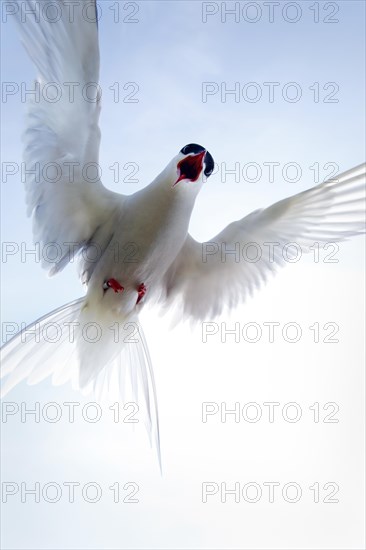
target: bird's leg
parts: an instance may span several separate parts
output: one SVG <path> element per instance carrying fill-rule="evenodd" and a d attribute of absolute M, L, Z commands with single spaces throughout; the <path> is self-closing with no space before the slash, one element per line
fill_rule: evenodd
<path fill-rule="evenodd" d="M 111 288 L 113 289 L 115 293 L 122 293 L 124 290 L 124 288 L 116 279 L 112 278 L 104 282 L 103 287 L 104 290 L 108 290 L 106 289 Z"/>
<path fill-rule="evenodd" d="M 137 290 L 138 294 L 138 296 L 137 300 L 136 305 L 140 302 L 145 295 L 147 290 L 146 285 L 145 287 L 144 283 L 141 283 L 138 288 Z"/>

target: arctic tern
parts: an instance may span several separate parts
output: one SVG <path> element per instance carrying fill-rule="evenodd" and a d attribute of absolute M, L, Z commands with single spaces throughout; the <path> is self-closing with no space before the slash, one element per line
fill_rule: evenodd
<path fill-rule="evenodd" d="M 159 448 L 159 438 L 156 396 L 152 367 L 147 346 L 138 318 L 139 312 L 148 302 L 166 307 L 175 304 L 183 318 L 198 320 L 210 319 L 239 304 L 285 262 L 280 248 L 294 241 L 306 252 L 317 241 L 320 245 L 343 240 L 364 232 L 364 200 L 361 195 L 365 181 L 365 164 L 342 173 L 338 177 L 252 213 L 229 225 L 208 243 L 198 243 L 188 233 L 190 219 L 197 194 L 214 170 L 214 160 L 205 147 L 192 143 L 181 148 L 164 169 L 147 187 L 128 197 L 110 191 L 99 181 L 87 181 L 81 169 L 89 163 L 98 163 L 100 136 L 98 122 L 100 110 L 100 95 L 97 91 L 93 101 L 87 101 L 76 91 L 74 100 L 70 101 L 67 92 L 56 102 L 46 101 L 30 102 L 25 140 L 24 159 L 27 167 L 26 196 L 28 212 L 33 218 L 34 240 L 44 248 L 52 242 L 60 252 L 53 263 L 45 262 L 53 276 L 75 258 L 79 258 L 81 281 L 87 288 L 85 296 L 46 315 L 31 325 L 39 331 L 40 339 L 25 339 L 26 330 L 14 336 L 3 348 L 3 396 L 23 379 L 32 385 L 51 375 L 54 385 L 72 380 L 74 386 L 86 391 L 92 389 L 101 392 L 122 391 L 126 373 L 132 382 L 133 390 L 147 410 L 147 426 Z M 62 16 L 57 22 L 21 16 L 24 8 L 36 10 L 37 1 L 18 1 L 16 17 L 24 45 L 38 72 L 37 81 L 41 87 L 53 82 L 66 92 L 66 83 L 80 83 L 80 89 L 99 79 L 99 53 L 96 5 L 88 0 L 74 7 L 72 19 L 66 9 L 61 9 Z M 265 243 L 277 243 L 272 259 L 264 254 L 257 262 L 237 261 L 229 254 L 224 262 L 219 253 L 203 254 L 210 242 L 218 248 L 223 243 L 231 248 L 237 243 L 255 243 L 264 249 Z M 56 183 L 50 178 L 36 181 L 36 167 L 48 165 L 62 171 Z M 43 328 L 52 325 L 62 332 L 53 344 L 45 337 Z M 125 246 L 132 243 L 134 248 L 133 261 Z M 88 17 L 83 17 L 82 8 L 89 4 Z M 72 182 L 69 177 L 71 164 L 74 168 Z M 58 0 L 60 8 L 66 8 L 64 0 Z"/>

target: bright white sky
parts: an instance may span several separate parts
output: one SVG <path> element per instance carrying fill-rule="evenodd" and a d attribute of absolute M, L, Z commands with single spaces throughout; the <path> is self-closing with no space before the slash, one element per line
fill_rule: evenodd
<path fill-rule="evenodd" d="M 219 335 L 201 343 L 201 327 L 168 329 L 168 322 L 152 311 L 142 314 L 155 370 L 159 399 L 164 475 L 162 479 L 141 425 L 133 432 L 126 425 L 75 423 L 21 423 L 17 416 L 2 424 L 3 480 L 39 482 L 94 481 L 103 488 L 103 498 L 95 505 L 80 500 L 70 505 L 64 497 L 58 504 L 21 502 L 18 494 L 3 505 L 3 547 L 10 548 L 360 548 L 363 534 L 363 471 L 364 395 L 363 336 L 364 298 L 363 281 L 364 249 L 362 239 L 341 245 L 336 263 L 314 263 L 311 257 L 287 268 L 259 294 L 220 322 L 241 323 L 297 322 L 304 334 L 297 344 L 289 344 L 280 336 L 270 345 L 266 331 L 257 343 L 221 343 Z M 103 1 L 100 23 L 101 81 L 103 92 L 101 164 L 105 186 L 128 195 L 148 184 L 185 143 L 199 142 L 209 149 L 220 169 L 204 186 L 192 217 L 191 232 L 196 239 L 209 239 L 230 221 L 315 184 L 312 166 L 319 162 L 321 180 L 330 172 L 325 163 L 336 163 L 340 172 L 364 161 L 365 139 L 364 2 L 295 2 L 302 15 L 296 24 L 283 20 L 284 1 L 276 9 L 273 23 L 268 22 L 268 8 L 261 2 L 252 3 L 263 14 L 255 24 L 244 20 L 246 2 L 240 2 L 240 22 L 220 12 L 220 3 L 149 1 L 138 2 L 137 24 L 122 22 L 136 3 L 119 2 L 121 20 L 115 24 L 111 8 L 117 2 Z M 49 279 L 29 255 L 24 263 L 19 253 L 2 264 L 3 322 L 28 322 L 82 294 L 72 266 L 55 279 Z M 2 241 L 31 247 L 31 223 L 25 216 L 24 194 L 19 174 L 2 182 Z M 277 481 L 282 484 L 274 503 L 269 505 L 267 493 L 255 504 L 220 501 L 220 493 L 201 502 L 201 485 L 205 482 L 241 483 Z M 35 72 L 21 45 L 11 18 L 2 25 L 2 81 L 31 84 Z M 21 163 L 24 106 L 19 92 L 3 101 L 2 162 Z M 258 422 L 220 423 L 218 414 L 201 423 L 202 402 L 260 403 L 264 418 Z M 19 386 L 5 400 L 18 403 L 86 401 L 67 386 L 54 389 L 47 382 L 35 387 Z M 214 83 L 212 89 L 231 89 L 254 81 L 263 94 L 259 102 L 235 101 L 232 94 L 222 103 L 219 92 L 202 102 L 202 82 Z M 304 417 L 297 423 L 264 420 L 266 401 L 299 403 Z M 139 483 L 139 504 L 114 504 L 108 487 L 117 481 Z M 231 174 L 223 182 L 222 163 L 230 170 L 238 162 L 242 171 L 250 162 L 259 164 L 263 173 L 258 182 L 238 181 Z M 313 343 L 310 324 L 337 323 L 339 344 Z M 314 503 L 310 484 L 338 483 L 340 503 Z M 309 405 L 337 402 L 339 423 L 314 423 Z M 138 83 L 137 103 L 114 102 L 111 87 L 118 82 L 123 98 L 125 82 Z M 294 481 L 302 487 L 303 498 L 292 505 L 281 498 L 282 485 Z M 122 180 L 130 172 L 125 163 L 137 163 L 136 182 L 114 182 L 110 166 L 120 162 Z M 303 177 L 297 182 L 284 181 L 280 171 L 289 162 L 300 165 Z M 296 103 L 283 100 L 282 92 L 288 82 L 295 82 L 303 97 Z M 280 162 L 275 181 L 270 183 L 265 163 Z M 268 102 L 268 82 L 276 82 L 274 102 Z M 336 104 L 323 101 L 337 87 Z M 320 102 L 314 102 L 314 84 L 319 82 Z M 202 10 L 219 10 L 202 22 Z M 325 18 L 339 19 L 338 23 L 324 23 Z M 313 22 L 318 5 L 320 22 Z M 245 12 L 247 18 L 254 18 L 254 10 Z M 321 328 L 321 340 L 330 332 Z M 321 488 L 322 498 L 331 492 Z M 284 16 L 294 18 L 291 8 Z"/>

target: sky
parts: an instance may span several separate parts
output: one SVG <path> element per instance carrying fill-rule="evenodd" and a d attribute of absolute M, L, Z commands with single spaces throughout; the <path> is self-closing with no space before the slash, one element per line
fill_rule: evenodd
<path fill-rule="evenodd" d="M 58 403 L 64 416 L 57 422 L 21 420 L 20 413 L 2 417 L 2 480 L 18 484 L 19 491 L 2 504 L 2 544 L 4 548 L 220 549 L 355 548 L 363 547 L 364 423 L 364 241 L 360 238 L 339 245 L 332 263 L 323 251 L 318 262 L 310 255 L 289 266 L 244 305 L 218 320 L 208 320 L 216 333 L 204 340 L 205 326 L 169 328 L 169 319 L 150 309 L 141 316 L 154 366 L 159 402 L 163 475 L 140 422 L 133 427 L 111 421 L 111 410 L 103 409 L 103 420 L 93 424 L 78 414 L 75 423 L 67 422 L 65 402 L 80 402 L 79 409 L 92 400 L 73 391 L 68 385 L 53 388 L 48 380 L 36 386 L 20 385 L 4 399 L 15 406 Z M 314 185 L 365 160 L 365 39 L 363 2 L 223 2 L 173 1 L 99 2 L 102 101 L 100 161 L 105 187 L 128 195 L 148 184 L 187 142 L 202 143 L 214 157 L 217 169 L 199 194 L 191 220 L 190 233 L 198 240 L 210 239 L 232 220 Z M 5 174 L 11 164 L 21 162 L 25 106 L 20 92 L 35 76 L 34 69 L 21 45 L 11 16 L 6 16 L 2 2 L 2 82 L 20 90 L 2 97 L 2 243 L 15 245 L 16 254 L 2 258 L 2 323 L 27 323 L 83 294 L 73 266 L 50 280 L 32 255 L 24 253 L 32 247 L 31 222 L 26 216 L 21 173 Z M 63 489 L 60 501 L 53 503 L 41 496 L 39 504 L 29 496 L 21 501 L 21 482 L 27 485 L 55 483 Z M 138 486 L 137 502 L 113 502 L 113 484 L 120 484 L 121 501 Z M 88 482 L 101 489 L 99 502 L 89 502 L 82 490 Z M 249 485 L 248 498 L 231 494 L 223 503 L 224 489 Z M 244 337 L 249 323 L 259 325 L 262 334 L 255 343 Z M 289 323 L 300 327 L 301 337 L 291 343 L 285 328 Z M 74 502 L 70 504 L 66 483 L 79 483 Z M 240 422 L 221 411 L 234 408 L 239 402 Z M 239 342 L 223 333 L 239 323 Z M 279 323 L 273 343 L 268 336 L 269 322 Z M 269 421 L 268 402 L 278 403 L 273 423 Z M 262 413 L 257 423 L 244 419 L 258 411 Z M 274 502 L 269 501 L 269 482 L 275 483 Z M 250 502 L 259 486 L 262 493 L 257 502 Z M 291 415 L 301 410 L 301 418 L 293 423 Z M 203 411 L 216 411 L 203 421 Z M 299 488 L 302 497 L 291 502 Z M 272 179 L 268 166 L 276 166 Z"/>

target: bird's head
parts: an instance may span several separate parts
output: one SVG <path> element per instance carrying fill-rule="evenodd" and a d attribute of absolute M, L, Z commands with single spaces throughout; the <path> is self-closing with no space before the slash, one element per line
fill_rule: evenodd
<path fill-rule="evenodd" d="M 210 153 L 205 148 L 200 145 L 192 143 L 184 146 L 174 160 L 174 165 L 176 173 L 172 185 L 173 189 L 177 186 L 187 185 L 189 186 L 203 184 L 204 178 L 208 178 L 212 173 L 214 169 L 214 161 Z"/>

